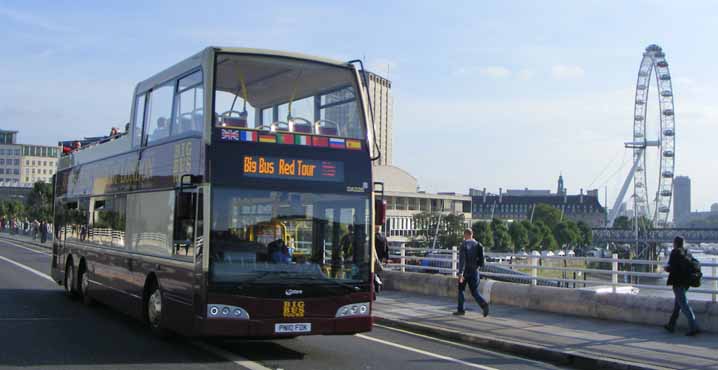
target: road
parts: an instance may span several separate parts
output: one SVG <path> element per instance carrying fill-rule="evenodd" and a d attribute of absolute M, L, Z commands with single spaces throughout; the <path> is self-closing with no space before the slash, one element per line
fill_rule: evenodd
<path fill-rule="evenodd" d="M 49 279 L 49 254 L 46 250 L 0 239 L 0 348 L 0 369 L 22 368 L 27 369 L 169 369 L 173 370 L 194 369 L 228 370 L 249 369 L 481 369 L 556 369 L 551 365 L 385 327 L 376 326 L 372 333 L 350 336 L 329 336 L 303 337 L 286 340 L 199 340 L 180 337 L 160 339 L 152 335 L 141 323 L 101 305 L 89 307 L 65 297 L 61 288 Z"/>

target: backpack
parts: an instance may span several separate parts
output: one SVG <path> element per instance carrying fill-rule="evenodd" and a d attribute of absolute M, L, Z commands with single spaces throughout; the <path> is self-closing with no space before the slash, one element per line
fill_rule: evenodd
<path fill-rule="evenodd" d="M 701 286 L 701 282 L 703 275 L 701 269 L 701 262 L 690 254 L 688 253 L 686 254 L 687 266 L 687 271 L 689 279 L 689 285 L 696 288 Z"/>

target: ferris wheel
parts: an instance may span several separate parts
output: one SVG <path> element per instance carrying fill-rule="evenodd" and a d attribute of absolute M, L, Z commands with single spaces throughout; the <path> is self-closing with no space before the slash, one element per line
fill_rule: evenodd
<path fill-rule="evenodd" d="M 635 214 L 639 217 L 643 216 L 652 221 L 654 226 L 662 227 L 667 224 L 672 200 L 675 165 L 675 115 L 671 77 L 663 49 L 656 45 L 649 45 L 644 52 L 638 73 L 634 103 L 633 136 L 633 141 L 625 144 L 626 148 L 632 149 L 634 162 L 609 216 L 609 225 L 613 224 L 632 179 L 634 192 L 632 197 Z M 648 96 L 650 88 L 651 79 L 655 75 L 658 94 L 659 121 L 657 130 L 647 131 L 647 122 Z M 653 194 L 648 186 L 649 172 L 647 165 L 646 155 L 648 150 L 656 150 L 659 159 L 657 188 Z M 647 137 L 654 132 L 657 132 L 657 137 Z"/>

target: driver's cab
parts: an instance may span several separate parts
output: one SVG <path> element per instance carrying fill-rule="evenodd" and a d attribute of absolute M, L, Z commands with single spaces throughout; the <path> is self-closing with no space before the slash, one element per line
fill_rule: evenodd
<path fill-rule="evenodd" d="M 218 53 L 215 86 L 215 108 L 214 127 L 221 128 L 256 130 L 262 132 L 303 134 L 355 139 L 365 138 L 360 109 L 358 89 L 355 70 L 350 67 L 284 57 Z"/>

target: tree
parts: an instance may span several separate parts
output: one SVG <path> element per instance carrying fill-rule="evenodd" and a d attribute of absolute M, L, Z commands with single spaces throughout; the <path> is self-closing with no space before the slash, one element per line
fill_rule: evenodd
<path fill-rule="evenodd" d="M 505 222 L 500 219 L 494 218 L 491 222 L 491 227 L 494 239 L 493 250 L 504 252 L 509 251 L 511 247 L 511 238 L 508 232 L 508 229 Z"/>
<path fill-rule="evenodd" d="M 527 232 L 528 239 L 528 243 L 527 250 L 536 250 L 540 249 L 542 241 L 541 236 L 542 236 L 539 228 L 534 224 L 527 220 L 521 221 L 521 223 Z"/>
<path fill-rule="evenodd" d="M 472 229 L 474 233 L 474 239 L 481 243 L 485 247 L 490 249 L 493 245 L 493 234 L 489 223 L 482 221 L 477 221 L 472 225 Z"/>
<path fill-rule="evenodd" d="M 533 223 L 541 222 L 548 226 L 550 229 L 554 229 L 557 224 L 561 221 L 561 211 L 547 204 L 540 203 L 535 206 L 535 210 L 533 212 Z"/>
<path fill-rule="evenodd" d="M 590 246 L 592 243 L 592 230 L 589 225 L 582 221 L 577 222 L 577 227 L 579 228 L 581 237 L 581 245 L 584 246 Z"/>
<path fill-rule="evenodd" d="M 526 230 L 521 222 L 512 222 L 509 227 L 509 231 L 514 249 L 514 253 L 518 253 L 519 251 L 523 250 L 529 246 L 529 238 L 528 231 Z"/>
<path fill-rule="evenodd" d="M 50 222 L 52 218 L 52 203 L 53 193 L 52 184 L 39 181 L 33 185 L 33 188 L 29 194 L 26 202 L 27 212 L 27 216 L 32 220 Z"/>
<path fill-rule="evenodd" d="M 437 247 L 442 248 L 449 248 L 459 245 L 463 239 L 463 232 L 465 228 L 464 216 L 452 214 L 444 215 L 439 213 L 423 212 L 413 216 L 414 226 L 416 230 L 416 236 L 414 239 L 419 245 L 428 246 L 432 246 L 435 238 Z"/>
<path fill-rule="evenodd" d="M 621 229 L 628 230 L 633 229 L 633 224 L 632 224 L 627 216 L 620 216 L 615 219 L 613 224 L 612 227 L 616 229 Z"/>
<path fill-rule="evenodd" d="M 555 250 L 558 248 L 558 244 L 551 229 L 547 225 L 542 222 L 537 222 L 536 225 L 539 231 L 541 238 L 541 250 Z"/>
<path fill-rule="evenodd" d="M 575 244 L 580 240 L 580 236 L 578 231 L 578 227 L 573 222 L 569 221 L 566 221 L 558 223 L 554 229 L 554 233 L 555 239 L 558 244 L 559 248 L 565 248 Z"/>

